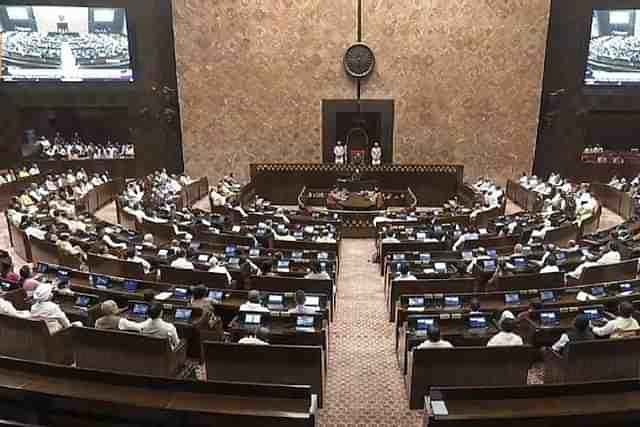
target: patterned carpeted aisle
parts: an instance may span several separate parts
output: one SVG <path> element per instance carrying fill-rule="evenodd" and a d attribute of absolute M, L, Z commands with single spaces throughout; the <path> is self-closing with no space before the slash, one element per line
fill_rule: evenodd
<path fill-rule="evenodd" d="M 323 427 L 332 426 L 418 426 L 421 418 L 420 411 L 409 411 L 402 377 L 395 359 L 393 325 L 387 321 L 382 278 L 379 274 L 378 265 L 370 262 L 374 247 L 373 239 L 345 239 L 342 243 L 342 256 L 335 319 L 331 326 L 325 407 L 320 411 L 319 425 Z"/>

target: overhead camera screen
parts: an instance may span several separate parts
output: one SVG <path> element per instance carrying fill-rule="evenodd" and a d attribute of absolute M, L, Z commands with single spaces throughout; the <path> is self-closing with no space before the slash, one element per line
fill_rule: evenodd
<path fill-rule="evenodd" d="M 32 82 L 45 81 L 75 82 L 94 81 L 134 81 L 126 12 L 125 8 L 104 8 L 57 6 L 0 6 L 0 55 L 2 80 L 6 82 L 28 81 Z"/>

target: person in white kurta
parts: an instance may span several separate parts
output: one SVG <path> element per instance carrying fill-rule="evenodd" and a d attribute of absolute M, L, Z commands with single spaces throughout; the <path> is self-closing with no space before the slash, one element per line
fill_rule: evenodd
<path fill-rule="evenodd" d="M 373 146 L 371 150 L 371 159 L 372 165 L 376 166 L 381 164 L 382 154 L 382 150 L 380 146 L 379 142 L 375 141 Z"/>
<path fill-rule="evenodd" d="M 345 164 L 346 151 L 345 147 L 341 141 L 337 141 L 336 145 L 333 150 L 334 154 L 334 163 L 337 164 Z"/>
<path fill-rule="evenodd" d="M 30 312 L 31 318 L 44 320 L 46 323 L 50 333 L 52 334 L 62 329 L 70 327 L 71 323 L 65 314 L 57 304 L 51 301 L 53 294 L 53 286 L 48 283 L 41 283 L 32 295 L 35 302 L 32 306 Z"/>

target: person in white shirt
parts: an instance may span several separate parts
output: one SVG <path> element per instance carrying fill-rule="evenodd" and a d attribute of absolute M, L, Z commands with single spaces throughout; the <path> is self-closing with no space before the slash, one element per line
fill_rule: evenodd
<path fill-rule="evenodd" d="M 40 319 L 45 321 L 50 333 L 52 334 L 62 329 L 70 327 L 72 324 L 64 313 L 57 304 L 51 301 L 53 294 L 53 286 L 49 283 L 41 283 L 36 289 L 33 294 L 33 300 L 36 302 L 31 306 L 30 314 L 32 319 Z M 80 325 L 80 322 L 75 323 Z"/>
<path fill-rule="evenodd" d="M 166 322 L 162 319 L 163 308 L 161 304 L 157 303 L 153 303 L 148 310 L 148 319 L 139 324 L 142 335 L 146 335 L 161 338 L 168 338 L 172 349 L 177 348 L 180 342 L 175 326 L 170 323 Z"/>
<path fill-rule="evenodd" d="M 387 230 L 384 237 L 381 241 L 381 243 L 398 243 L 401 241 L 400 240 L 396 238 L 394 234 L 391 230 Z"/>
<path fill-rule="evenodd" d="M 148 261 L 141 257 L 139 255 L 134 247 L 130 247 L 127 252 L 127 261 L 138 263 L 142 265 L 145 274 L 149 274 L 151 270 L 151 265 Z"/>
<path fill-rule="evenodd" d="M 124 243 L 118 243 L 114 242 L 110 235 L 112 231 L 109 227 L 105 227 L 107 228 L 103 228 L 100 232 L 102 242 L 107 245 L 110 249 L 120 249 L 122 250 L 127 248 L 127 244 L 123 242 Z"/>
<path fill-rule="evenodd" d="M 617 246 L 615 242 L 610 242 L 608 248 L 610 249 L 604 254 L 596 261 L 588 261 L 584 262 L 577 267 L 574 271 L 567 273 L 567 275 L 575 279 L 579 280 L 585 268 L 594 266 L 611 264 L 615 263 L 619 263 L 621 260 L 621 256 L 617 249 Z"/>
<path fill-rule="evenodd" d="M 261 327 L 255 327 L 248 331 L 247 333 L 243 338 L 238 341 L 238 344 L 261 345 L 269 345 L 268 338 L 268 329 Z"/>
<path fill-rule="evenodd" d="M 188 260 L 187 261 L 185 249 L 179 248 L 176 252 L 177 258 L 169 265 L 173 268 L 191 270 L 195 269 L 193 263 Z"/>
<path fill-rule="evenodd" d="M 11 302 L 6 300 L 0 295 L 0 314 L 3 314 L 16 317 L 25 318 L 30 318 L 30 312 L 27 310 L 16 310 L 14 306 Z"/>
<path fill-rule="evenodd" d="M 227 202 L 226 197 L 220 192 L 221 190 L 214 188 L 213 187 L 210 194 L 210 198 L 213 206 L 224 206 Z"/>
<path fill-rule="evenodd" d="M 477 233 L 473 233 L 473 232 L 468 231 L 466 232 L 461 234 L 459 238 L 457 240 L 452 247 L 452 250 L 456 251 L 461 250 L 463 246 L 465 241 L 470 240 L 477 240 L 479 237 Z"/>
<path fill-rule="evenodd" d="M 557 260 L 555 255 L 554 254 L 550 254 L 544 259 L 543 263 L 543 267 L 540 269 L 539 274 L 551 273 L 555 273 L 560 271 L 559 267 L 557 265 Z"/>
<path fill-rule="evenodd" d="M 562 352 L 566 347 L 569 342 L 573 342 L 591 340 L 596 339 L 590 327 L 588 320 L 584 314 L 578 314 L 574 320 L 574 327 L 562 334 L 560 338 L 551 346 L 552 350 L 556 352 Z"/>
<path fill-rule="evenodd" d="M 467 270 L 466 270 L 468 274 L 473 274 L 476 269 L 476 267 L 480 261 L 492 259 L 487 255 L 485 248 L 481 247 L 480 247 L 476 249 L 476 254 L 473 258 L 472 260 L 467 267 Z"/>
<path fill-rule="evenodd" d="M 248 294 L 248 301 L 241 305 L 239 309 L 240 312 L 246 311 L 253 312 L 262 312 L 269 313 L 270 311 L 268 308 L 260 304 L 260 295 L 259 291 L 255 290 L 251 290 Z"/>
<path fill-rule="evenodd" d="M 212 256 L 209 260 L 209 262 L 211 266 L 208 271 L 214 273 L 225 274 L 227 279 L 227 286 L 231 285 L 232 279 L 232 278 L 228 270 L 224 264 L 220 262 L 219 261 L 215 256 Z"/>
<path fill-rule="evenodd" d="M 409 264 L 405 262 L 401 264 L 400 263 L 399 272 L 400 273 L 396 278 L 395 276 L 395 280 L 417 280 L 417 278 L 412 274 L 410 272 Z"/>
<path fill-rule="evenodd" d="M 427 333 L 427 340 L 420 344 L 417 348 L 420 349 L 446 348 L 453 348 L 453 345 L 448 341 L 441 339 L 441 332 L 438 326 L 433 325 L 428 328 Z"/>
<path fill-rule="evenodd" d="M 314 260 L 311 264 L 311 271 L 304 276 L 306 279 L 325 280 L 330 280 L 331 278 L 329 274 L 324 270 L 322 268 L 320 262 Z"/>
<path fill-rule="evenodd" d="M 288 311 L 289 313 L 298 314 L 313 314 L 317 313 L 313 307 L 305 306 L 306 298 L 305 292 L 302 290 L 297 290 L 295 294 L 295 298 L 296 306 Z"/>
<path fill-rule="evenodd" d="M 604 326 L 598 327 L 593 327 L 593 333 L 599 337 L 608 336 L 611 338 L 619 338 L 623 337 L 625 331 L 629 331 L 636 330 L 640 328 L 637 321 L 632 316 L 634 309 L 633 304 L 627 301 L 624 301 L 619 304 L 618 311 L 619 315 L 614 319 L 607 322 Z"/>
<path fill-rule="evenodd" d="M 500 324 L 501 331 L 497 334 L 491 338 L 487 344 L 487 347 L 498 346 L 508 346 L 523 345 L 524 343 L 522 339 L 518 334 L 514 333 L 515 327 L 515 320 L 511 317 L 505 317 Z"/>

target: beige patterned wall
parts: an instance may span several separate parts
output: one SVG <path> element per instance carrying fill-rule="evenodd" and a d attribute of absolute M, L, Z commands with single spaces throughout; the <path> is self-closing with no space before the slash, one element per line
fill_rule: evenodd
<path fill-rule="evenodd" d="M 503 180 L 531 167 L 536 132 L 544 57 L 549 0 L 365 0 L 364 38 L 378 56 L 376 72 L 363 86 L 362 98 L 394 98 L 396 103 L 395 132 L 395 161 L 403 163 L 463 163 L 466 175 L 488 174 Z M 341 60 L 344 50 L 355 40 L 356 0 L 174 0 L 176 43 L 185 164 L 189 174 L 214 178 L 230 171 L 247 177 L 250 162 L 320 162 L 321 144 L 321 99 L 355 98 L 355 85 L 345 77 Z"/>

